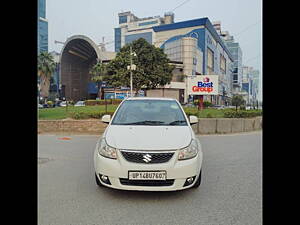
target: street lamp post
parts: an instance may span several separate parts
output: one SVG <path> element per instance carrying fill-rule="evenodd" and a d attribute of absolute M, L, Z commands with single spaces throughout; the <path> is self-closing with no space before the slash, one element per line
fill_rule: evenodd
<path fill-rule="evenodd" d="M 136 56 L 136 53 L 134 52 L 132 52 L 132 46 L 130 46 L 130 66 L 127 67 L 127 69 L 130 69 L 130 95 L 132 98 L 133 94 L 133 81 L 132 74 L 132 70 L 136 70 L 136 65 L 132 64 L 132 55 Z"/>

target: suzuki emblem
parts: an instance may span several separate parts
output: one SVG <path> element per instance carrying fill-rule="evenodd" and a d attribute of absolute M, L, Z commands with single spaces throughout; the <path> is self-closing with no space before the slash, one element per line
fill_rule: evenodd
<path fill-rule="evenodd" d="M 147 163 L 151 161 L 152 160 L 152 156 L 148 154 L 144 154 L 146 155 L 143 155 L 143 161 L 145 161 Z"/>

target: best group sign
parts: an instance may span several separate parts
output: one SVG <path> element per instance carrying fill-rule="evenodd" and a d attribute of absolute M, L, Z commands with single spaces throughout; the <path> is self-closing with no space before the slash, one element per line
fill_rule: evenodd
<path fill-rule="evenodd" d="M 218 95 L 218 85 L 219 87 L 218 80 L 218 75 L 200 75 L 198 76 L 192 77 L 189 79 L 188 90 L 188 94 L 191 95 Z"/>

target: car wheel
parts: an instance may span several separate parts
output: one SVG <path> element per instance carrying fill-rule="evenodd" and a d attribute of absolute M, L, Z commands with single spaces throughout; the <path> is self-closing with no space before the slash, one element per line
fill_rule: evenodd
<path fill-rule="evenodd" d="M 97 175 L 96 174 L 95 172 L 95 176 L 96 184 L 101 187 L 105 187 L 104 186 L 99 180 Z"/>
<path fill-rule="evenodd" d="M 197 180 L 193 186 L 194 188 L 198 188 L 200 186 L 201 182 L 201 176 L 202 170 L 200 170 L 200 172 L 199 176 Z"/>

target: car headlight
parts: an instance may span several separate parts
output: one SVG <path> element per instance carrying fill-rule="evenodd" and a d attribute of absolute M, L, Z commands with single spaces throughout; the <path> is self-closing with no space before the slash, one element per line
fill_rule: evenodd
<path fill-rule="evenodd" d="M 197 141 L 193 139 L 188 147 L 184 148 L 180 150 L 179 149 L 178 160 L 183 160 L 193 158 L 197 155 L 198 151 L 198 145 Z"/>
<path fill-rule="evenodd" d="M 98 146 L 98 150 L 99 154 L 105 157 L 113 159 L 117 159 L 117 153 L 116 148 L 114 148 L 108 145 L 107 144 L 105 140 L 105 138 L 103 138 L 99 141 Z"/>

